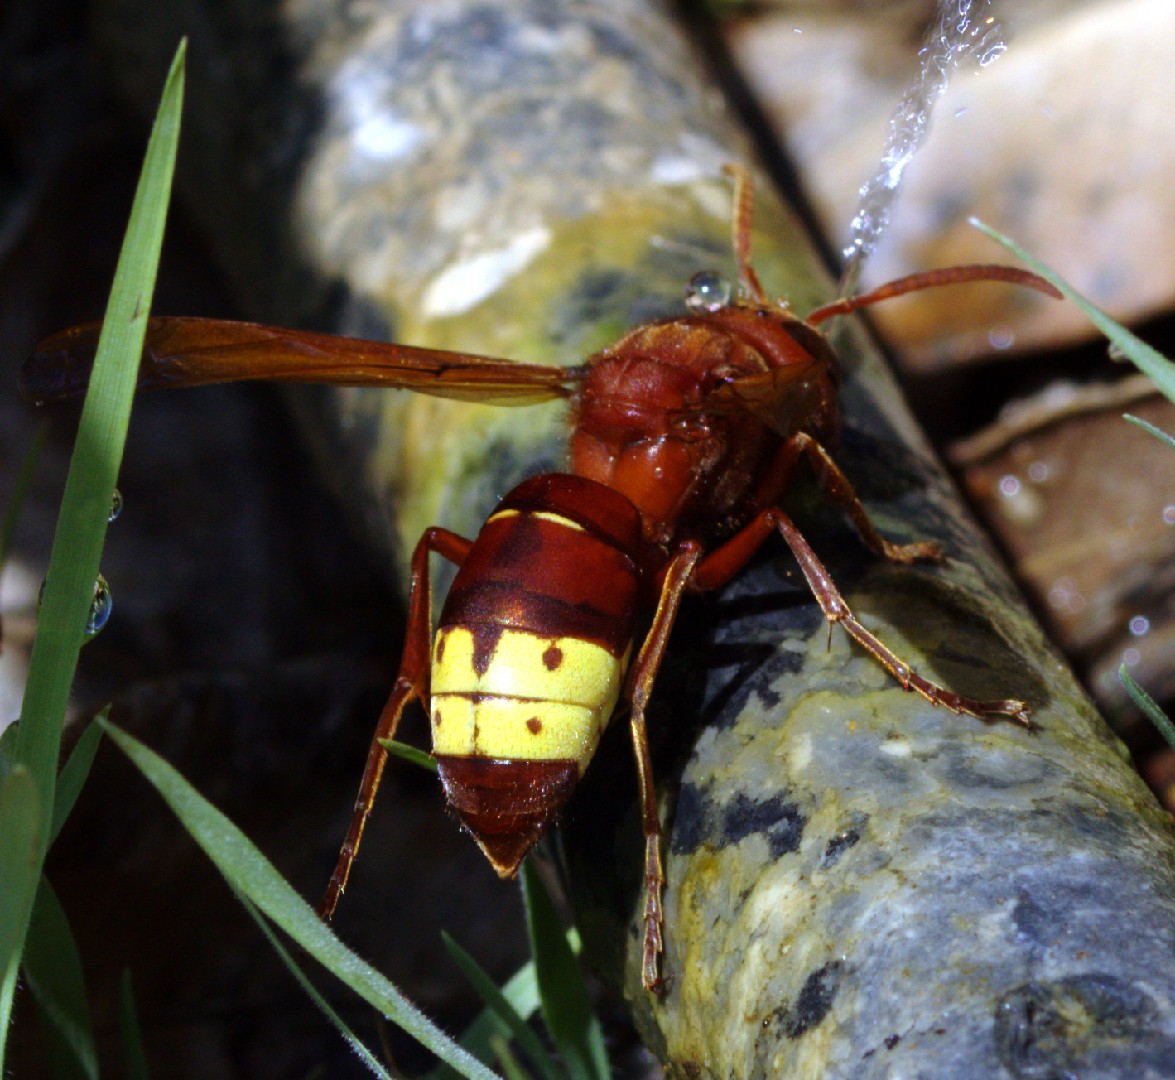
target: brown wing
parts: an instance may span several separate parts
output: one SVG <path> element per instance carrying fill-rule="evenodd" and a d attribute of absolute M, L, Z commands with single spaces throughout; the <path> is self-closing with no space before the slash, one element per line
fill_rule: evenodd
<path fill-rule="evenodd" d="M 701 410 L 740 408 L 753 414 L 773 430 L 786 437 L 801 429 L 812 416 L 814 411 L 835 390 L 829 381 L 826 364 L 814 358 L 808 363 L 792 363 L 732 379 L 719 385 L 700 405 Z"/>
<path fill-rule="evenodd" d="M 583 376 L 583 369 L 515 363 L 499 359 L 241 322 L 185 317 L 164 317 L 149 319 L 138 384 L 140 388 L 181 387 L 247 380 L 260 380 L 408 389 L 441 397 L 503 405 L 527 405 L 569 396 Z M 20 380 L 25 397 L 41 402 L 77 396 L 86 388 L 102 324 L 93 322 L 64 331 L 45 339 L 23 364 Z"/>

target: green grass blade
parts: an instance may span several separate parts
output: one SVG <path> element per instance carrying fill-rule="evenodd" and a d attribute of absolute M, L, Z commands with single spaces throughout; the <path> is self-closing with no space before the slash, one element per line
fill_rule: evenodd
<path fill-rule="evenodd" d="M 129 1080 L 149 1080 L 149 1074 L 139 1021 L 135 1004 L 130 970 L 125 970 L 120 981 L 119 1004 L 119 1026 L 126 1066 L 126 1075 Z"/>
<path fill-rule="evenodd" d="M 525 1019 L 531 1017 L 540 1007 L 537 978 L 534 963 L 530 961 L 521 967 L 500 990 L 512 1009 Z M 487 1059 L 492 1052 L 491 1040 L 494 1033 L 501 1031 L 501 1021 L 488 1009 L 484 1009 L 462 1035 L 459 1041 L 461 1046 L 481 1060 Z M 451 1080 L 455 1074 L 444 1065 L 425 1075 L 424 1080 Z M 567 930 L 568 946 L 577 957 L 581 949 L 578 931 L 573 926 Z"/>
<path fill-rule="evenodd" d="M 1073 289 L 1065 280 L 998 231 L 975 218 L 970 218 L 971 224 L 1001 245 L 1031 269 L 1055 286 L 1064 296 L 1080 308 L 1090 320 L 1112 343 L 1125 356 L 1141 371 L 1149 377 L 1169 400 L 1175 401 L 1175 364 L 1122 326 Z"/>
<path fill-rule="evenodd" d="M 9 497 L 0 526 L 0 569 L 6 563 L 11 546 L 11 541 L 28 488 L 47 436 L 47 426 L 43 423 L 37 427 L 14 484 L 13 490 Z"/>
<path fill-rule="evenodd" d="M 75 745 L 58 777 L 53 817 L 49 840 L 51 846 L 72 810 L 88 775 L 102 737 L 102 730 L 98 724 L 91 722 Z M 108 706 L 100 715 L 105 718 L 110 711 Z"/>
<path fill-rule="evenodd" d="M 80 1077 L 97 1080 L 99 1071 L 83 977 L 81 959 L 71 927 L 58 898 L 46 878 L 42 876 L 36 897 L 22 961 L 22 968 L 28 988 L 40 1013 L 51 1048 L 50 1057 L 56 1063 L 52 1071 L 55 1077 Z"/>
<path fill-rule="evenodd" d="M 1141 418 L 1127 413 L 1122 417 L 1160 440 L 1172 449 L 1175 449 L 1175 437 L 1164 431 L 1156 426 Z"/>
<path fill-rule="evenodd" d="M 345 947 L 302 897 L 297 894 L 255 846 L 227 818 L 207 802 L 170 765 L 143 744 L 106 721 L 99 721 L 110 738 L 126 753 L 157 790 L 238 894 L 245 896 L 276 925 L 332 973 L 410 1035 L 465 1076 L 482 1080 L 492 1080 L 494 1074 L 438 1029 L 385 978 Z"/>
<path fill-rule="evenodd" d="M 446 933 L 442 933 L 442 939 L 449 954 L 499 1023 L 494 1030 L 487 1034 L 486 1049 L 496 1053 L 493 1046 L 493 1036 L 512 1035 L 519 1047 L 546 1080 L 563 1080 L 538 1036 L 491 978 L 465 949 Z M 472 1052 L 476 1053 L 463 1038 L 462 1043 Z"/>
<path fill-rule="evenodd" d="M 391 755 L 436 774 L 437 770 L 437 764 L 435 758 L 429 753 L 409 744 L 389 739 L 385 740 L 381 739 L 380 744 Z"/>
<path fill-rule="evenodd" d="M 0 783 L 6 777 L 13 763 L 12 756 L 15 743 L 16 727 L 11 724 L 0 733 Z"/>
<path fill-rule="evenodd" d="M 15 756 L 32 770 L 43 806 L 52 807 L 61 729 L 103 544 L 112 493 L 115 488 L 161 244 L 175 156 L 182 96 L 182 44 L 170 73 L 150 141 L 114 281 L 88 393 L 85 398 L 48 569 Z"/>
<path fill-rule="evenodd" d="M 336 1029 L 360 1059 L 375 1075 L 388 1080 L 392 1080 L 391 1074 L 351 1030 L 313 985 L 289 952 L 280 941 L 265 918 L 247 898 L 238 893 L 238 897 L 282 961 L 305 992 Z"/>
<path fill-rule="evenodd" d="M 1175 726 L 1150 695 L 1130 676 L 1125 664 L 1121 664 L 1118 672 L 1120 680 L 1133 700 L 1160 732 L 1171 747 L 1175 749 Z"/>
<path fill-rule="evenodd" d="M 506 1080 L 529 1080 L 528 1074 L 524 1071 L 512 1053 L 508 1042 L 503 1036 L 495 1035 L 492 1040 L 492 1049 L 495 1057 L 498 1061 Z"/>
<path fill-rule="evenodd" d="M 532 954 L 536 968 L 543 1017 L 572 1080 L 607 1080 L 610 1073 L 601 1027 L 594 1014 L 581 968 L 569 946 L 557 914 L 536 873 L 524 862 L 522 869 L 522 885 L 526 906 Z"/>
<path fill-rule="evenodd" d="M 0 830 L 0 864 L 14 872 L 4 877 L 4 903 L 0 905 L 0 949 L 11 952 L 23 936 L 36 892 L 38 856 L 41 845 L 42 817 L 34 783 L 27 767 L 14 764 L 0 783 L 0 818 L 7 826 Z"/>
<path fill-rule="evenodd" d="M 32 650 L 22 714 L 13 750 L 14 760 L 27 768 L 41 813 L 50 818 L 54 802 L 56 774 L 64 716 L 83 636 L 120 461 L 161 243 L 174 164 L 182 99 L 184 47 L 181 43 L 165 85 L 160 109 L 151 135 L 112 290 L 89 390 L 85 399 L 51 553 L 42 606 Z M 0 1070 L 2 1074 L 12 998 L 29 913 L 25 910 L 17 933 L 0 953 Z M 0 861 L 0 908 L 6 907 L 12 890 L 23 894 L 38 883 L 48 840 L 48 829 L 38 833 L 39 851 L 31 869 L 32 879 L 13 890 L 15 876 L 29 873 L 30 868 Z M 12 820 L 0 813 L 0 834 L 10 831 Z"/>
<path fill-rule="evenodd" d="M 12 764 L 0 783 L 0 870 L 4 884 L 0 892 L 0 957 L 6 958 L 9 965 L 3 972 L 3 982 L 0 986 L 0 1075 L 4 1074 L 2 1066 L 20 955 L 32 911 L 41 864 L 43 817 L 35 783 L 29 769 L 24 765 Z"/>

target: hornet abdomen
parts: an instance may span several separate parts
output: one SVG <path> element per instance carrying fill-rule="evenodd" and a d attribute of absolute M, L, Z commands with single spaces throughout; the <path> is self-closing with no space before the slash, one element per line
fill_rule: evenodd
<path fill-rule="evenodd" d="M 621 495 L 593 481 L 570 475 L 547 475 L 524 482 L 499 504 L 470 549 L 449 592 L 434 640 L 430 706 L 433 748 L 448 800 L 502 877 L 510 876 L 569 797 L 592 756 L 618 702 L 631 648 L 635 615 L 643 600 L 641 520 L 635 507 Z"/>

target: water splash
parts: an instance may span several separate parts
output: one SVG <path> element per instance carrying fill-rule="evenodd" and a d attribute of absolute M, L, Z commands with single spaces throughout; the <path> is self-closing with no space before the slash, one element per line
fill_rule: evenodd
<path fill-rule="evenodd" d="M 952 70 L 964 61 L 973 60 L 980 68 L 990 65 L 1006 50 L 1004 29 L 993 12 L 993 0 L 939 0 L 937 20 L 930 28 L 919 54 L 919 72 L 904 94 L 891 117 L 879 171 L 860 188 L 857 214 L 852 221 L 849 246 L 844 249 L 845 268 L 839 295 L 851 295 L 859 279 L 864 260 L 873 252 L 888 224 L 904 171 L 925 139 L 929 129 L 932 109 L 947 87 Z"/>

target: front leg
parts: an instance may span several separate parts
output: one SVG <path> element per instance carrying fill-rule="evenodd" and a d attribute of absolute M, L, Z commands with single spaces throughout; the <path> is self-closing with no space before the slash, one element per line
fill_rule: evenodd
<path fill-rule="evenodd" d="M 908 691 L 917 692 L 933 705 L 942 705 L 957 713 L 963 713 L 982 719 L 1005 717 L 1031 730 L 1033 726 L 1030 707 L 1024 702 L 1014 699 L 983 701 L 967 697 L 946 689 L 922 676 L 903 661 L 857 620 L 825 567 L 789 517 L 776 507 L 760 516 L 780 533 L 796 558 L 811 590 L 827 620 L 840 625 L 863 647 Z"/>
<path fill-rule="evenodd" d="M 707 555 L 697 566 L 689 585 L 691 590 L 704 591 L 720 587 L 744 567 L 768 536 L 777 531 L 788 545 L 825 617 L 829 622 L 843 626 L 847 633 L 871 654 L 905 689 L 917 692 L 932 703 L 979 718 L 1005 717 L 1031 729 L 1030 709 L 1024 702 L 1013 699 L 982 701 L 957 694 L 934 683 L 912 669 L 857 620 L 826 568 L 791 520 L 781 509 L 774 507 L 762 511 L 724 544 Z M 885 547 L 878 552 L 903 563 L 913 548 L 915 557 L 927 557 L 924 546 L 937 549 L 937 545 L 891 545 L 879 537 L 869 522 L 868 527 Z"/>
<path fill-rule="evenodd" d="M 899 545 L 886 540 L 873 524 L 850 481 L 824 447 L 809 434 L 801 432 L 792 436 L 787 442 L 797 455 L 801 452 L 806 454 L 820 487 L 830 499 L 845 510 L 864 543 L 877 554 L 893 562 L 908 564 L 920 560 L 941 560 L 943 556 L 940 545 L 932 541 L 920 541 Z"/>

